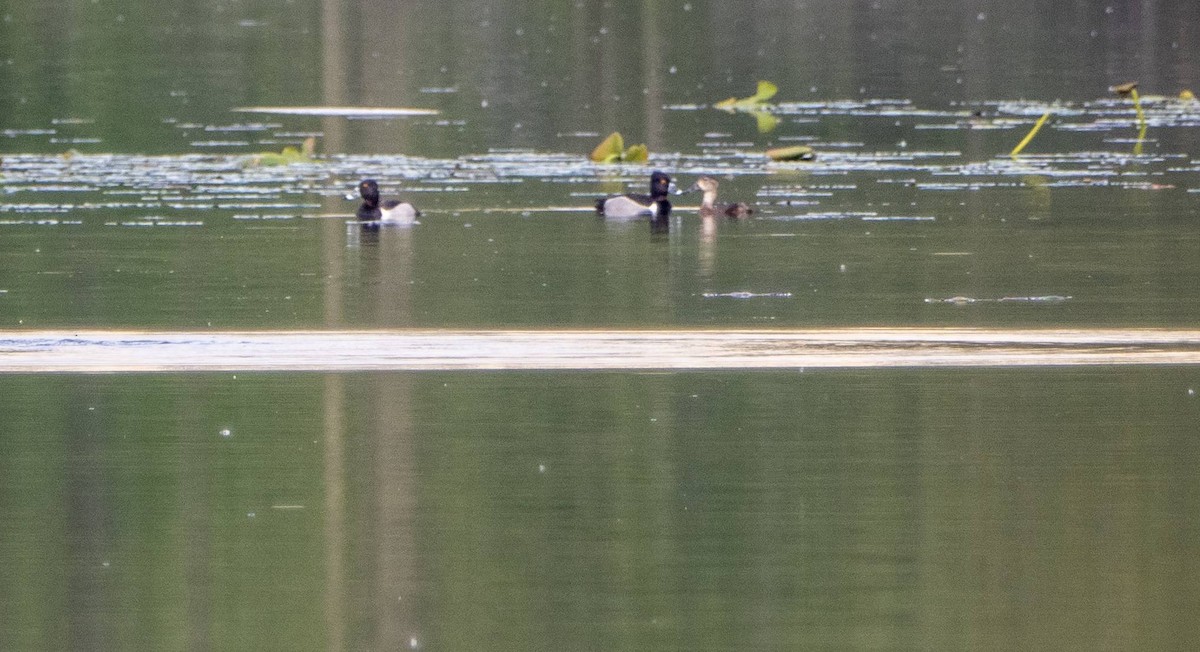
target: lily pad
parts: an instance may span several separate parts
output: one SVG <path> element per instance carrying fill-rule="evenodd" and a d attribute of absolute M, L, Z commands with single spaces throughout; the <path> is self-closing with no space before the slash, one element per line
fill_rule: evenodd
<path fill-rule="evenodd" d="M 634 163 L 644 163 L 648 161 L 649 154 L 647 146 L 643 144 L 638 144 L 630 147 L 624 152 L 624 161 Z"/>
<path fill-rule="evenodd" d="M 759 110 L 772 98 L 778 93 L 778 87 L 772 82 L 760 80 L 755 95 L 739 99 L 732 97 L 714 104 L 714 108 L 731 111 L 740 110 Z"/>
<path fill-rule="evenodd" d="M 619 132 L 613 132 L 593 150 L 590 156 L 591 160 L 598 163 L 611 163 L 620 162 L 643 163 L 648 161 L 649 152 L 647 146 L 643 144 L 632 145 L 626 150 L 623 138 Z"/>
<path fill-rule="evenodd" d="M 622 135 L 618 132 L 613 132 L 593 150 L 590 156 L 591 160 L 598 163 L 609 163 L 619 161 L 623 155 L 624 149 L 624 143 Z"/>
<path fill-rule="evenodd" d="M 280 153 L 270 152 L 264 152 L 251 156 L 247 162 L 248 166 L 277 166 L 298 163 L 312 162 L 315 151 L 315 137 L 308 137 L 299 148 L 292 146 L 284 147 Z"/>
<path fill-rule="evenodd" d="M 776 161 L 810 161 L 815 160 L 816 154 L 812 147 L 805 146 L 791 146 L 785 147 L 769 149 L 766 153 L 769 158 Z"/>

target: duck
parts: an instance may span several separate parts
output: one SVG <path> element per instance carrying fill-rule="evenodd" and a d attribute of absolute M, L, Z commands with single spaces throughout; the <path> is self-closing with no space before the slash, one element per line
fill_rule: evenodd
<path fill-rule="evenodd" d="M 698 191 L 704 193 L 699 211 L 702 216 L 713 216 L 722 214 L 731 218 L 740 218 L 745 217 L 753 213 L 753 209 L 745 203 L 741 202 L 726 204 L 716 203 L 718 183 L 714 178 L 707 176 L 702 176 L 690 187 L 679 194 Z"/>
<path fill-rule="evenodd" d="M 650 191 L 648 195 L 634 193 L 611 196 L 598 199 L 596 203 L 597 214 L 613 218 L 631 218 L 643 216 L 650 216 L 659 222 L 669 216 L 671 205 L 668 199 L 670 193 L 671 179 L 665 172 L 654 171 L 650 179 Z"/>
<path fill-rule="evenodd" d="M 359 183 L 358 188 L 363 201 L 357 211 L 356 216 L 362 222 L 376 222 L 380 225 L 411 225 L 417 223 L 416 218 L 421 216 L 421 212 L 411 203 L 394 200 L 386 200 L 381 202 L 378 184 L 374 179 L 365 179 Z"/>

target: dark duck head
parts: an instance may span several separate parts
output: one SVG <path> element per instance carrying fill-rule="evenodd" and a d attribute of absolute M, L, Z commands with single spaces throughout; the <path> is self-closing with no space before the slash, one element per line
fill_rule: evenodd
<path fill-rule="evenodd" d="M 362 202 L 358 209 L 356 216 L 360 221 L 377 223 L 383 225 L 391 224 L 398 225 L 408 225 L 416 223 L 416 218 L 422 214 L 411 203 L 394 200 L 385 200 L 381 201 L 378 184 L 374 179 L 367 179 L 360 182 L 358 187 Z"/>

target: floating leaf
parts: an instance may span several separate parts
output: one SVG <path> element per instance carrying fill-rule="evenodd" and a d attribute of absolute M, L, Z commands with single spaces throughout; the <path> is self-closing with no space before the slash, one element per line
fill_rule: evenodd
<path fill-rule="evenodd" d="M 622 135 L 618 132 L 613 132 L 593 150 L 590 156 L 591 160 L 598 163 L 609 163 L 618 161 L 622 158 L 624 150 L 624 143 Z"/>
<path fill-rule="evenodd" d="M 1196 100 L 1196 95 L 1190 90 L 1186 89 L 1181 91 L 1179 95 L 1179 99 L 1186 102 L 1192 102 Z"/>
<path fill-rule="evenodd" d="M 811 147 L 805 146 L 790 146 L 785 147 L 770 149 L 766 153 L 769 158 L 776 161 L 810 161 L 815 160 L 816 156 L 815 152 Z"/>
<path fill-rule="evenodd" d="M 246 165 L 253 167 L 261 166 L 265 167 L 287 165 L 298 163 L 311 162 L 315 151 L 315 137 L 310 137 L 305 139 L 300 148 L 293 146 L 285 146 L 280 153 L 270 152 L 264 152 L 253 155 L 246 161 Z"/>
<path fill-rule="evenodd" d="M 761 110 L 768 101 L 778 93 L 778 87 L 770 81 L 759 81 L 757 90 L 754 95 L 741 99 L 731 98 L 715 103 L 714 108 L 730 111 L 740 110 L 745 111 Z"/>
<path fill-rule="evenodd" d="M 760 103 L 768 101 L 777 94 L 778 88 L 774 83 L 763 80 L 758 81 L 757 93 L 752 98 L 748 98 Z"/>
<path fill-rule="evenodd" d="M 624 161 L 634 163 L 644 163 L 648 161 L 649 154 L 647 146 L 643 144 L 638 144 L 632 146 L 625 151 L 624 156 Z"/>
<path fill-rule="evenodd" d="M 598 163 L 609 163 L 622 162 L 643 163 L 648 161 L 649 152 L 645 144 L 632 145 L 625 150 L 623 138 L 619 132 L 615 132 L 610 135 L 594 149 L 590 155 L 591 160 Z"/>

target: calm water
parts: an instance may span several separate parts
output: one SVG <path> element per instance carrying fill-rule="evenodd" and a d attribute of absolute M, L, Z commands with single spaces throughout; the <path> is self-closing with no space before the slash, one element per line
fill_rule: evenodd
<path fill-rule="evenodd" d="M 3 464 L 7 533 L 2 541 L 4 646 L 11 649 L 229 647 L 397 649 L 410 643 L 433 649 L 697 649 L 829 647 L 940 648 L 1186 648 L 1195 645 L 1197 530 L 1200 399 L 1186 395 L 1193 371 L 1165 370 L 925 371 L 668 374 L 527 374 L 95 376 L 12 378 L 5 381 Z"/>
<path fill-rule="evenodd" d="M 181 331 L 418 329 L 807 329 L 908 328 L 1194 330 L 1199 316 L 1200 105 L 1175 99 L 1183 89 L 1200 90 L 1200 5 L 1184 1 L 925 3 L 622 1 L 565 3 L 237 1 L 0 3 L 0 333 L 82 329 Z M 1200 369 L 1164 366 L 667 372 L 313 372 L 0 376 L 0 648 L 5 649 L 636 649 L 977 648 L 1194 649 L 1200 642 L 1197 422 Z M 704 173 L 720 179 L 722 199 L 752 203 L 753 219 L 706 224 L 683 196 L 667 234 L 651 234 L 645 223 L 608 223 L 587 212 L 595 196 L 645 187 L 649 169 L 664 169 L 685 186 Z M 426 212 L 419 227 L 366 233 L 345 220 L 357 205 L 343 196 L 368 175 Z M 237 112 L 256 105 L 432 108 L 438 115 L 376 119 Z M 585 156 L 610 131 L 650 148 L 651 165 L 597 166 Z M 761 78 L 780 86 L 767 118 L 712 110 L 715 101 L 751 95 Z M 314 138 L 316 158 L 272 167 L 254 157 Z M 814 147 L 815 163 L 769 163 L 762 152 L 788 144 Z M 1141 137 L 1134 104 L 1107 88 L 1138 80 L 1147 126 Z M 1053 116 L 1017 161 L 1007 154 L 1046 111 Z"/>

